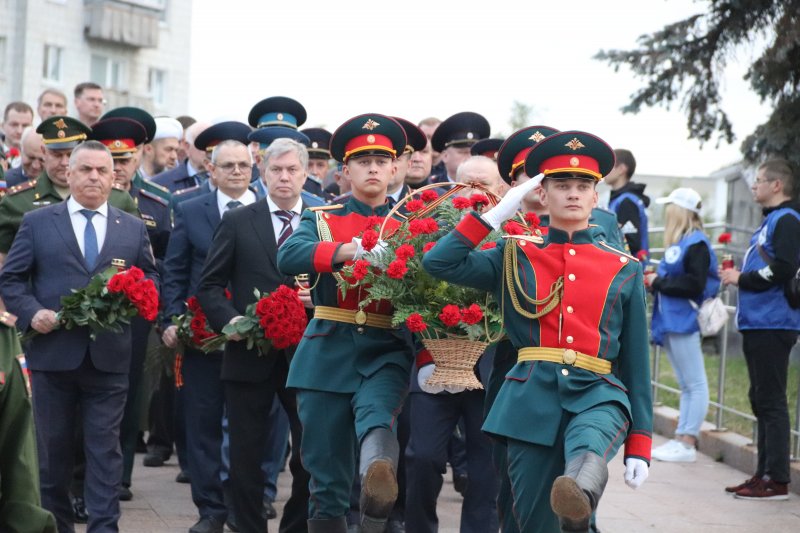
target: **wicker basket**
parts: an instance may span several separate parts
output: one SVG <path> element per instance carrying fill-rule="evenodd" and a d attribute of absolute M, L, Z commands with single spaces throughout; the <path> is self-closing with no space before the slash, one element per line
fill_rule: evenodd
<path fill-rule="evenodd" d="M 436 367 L 433 373 L 427 380 L 427 385 L 446 385 L 462 386 L 469 390 L 484 388 L 475 376 L 474 367 L 489 343 L 455 338 L 442 338 L 440 339 L 422 339 L 424 346 L 430 351 Z"/>

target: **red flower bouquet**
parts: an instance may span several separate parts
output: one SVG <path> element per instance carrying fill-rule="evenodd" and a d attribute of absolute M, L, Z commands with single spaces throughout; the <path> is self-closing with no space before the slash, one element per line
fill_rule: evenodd
<path fill-rule="evenodd" d="M 71 294 L 61 298 L 62 308 L 56 313 L 60 328 L 69 329 L 86 325 L 90 330 L 90 337 L 93 341 L 98 333 L 105 332 L 121 333 L 123 324 L 129 324 L 132 317 L 139 315 L 147 321 L 154 321 L 158 312 L 158 292 L 152 279 L 145 278 L 142 270 L 134 266 L 124 271 L 112 266 L 103 272 L 92 277 L 87 286 L 81 289 L 73 289 Z M 32 330 L 22 337 L 24 341 L 32 338 L 37 332 Z"/>
<path fill-rule="evenodd" d="M 197 298 L 193 296 L 186 301 L 186 312 L 179 316 L 172 318 L 172 322 L 177 328 L 177 337 L 182 345 L 197 349 L 202 349 L 206 341 L 219 335 L 212 330 L 207 321 L 207 317 L 201 307 Z M 226 288 L 225 293 L 226 299 L 231 300 L 231 294 Z"/>
<path fill-rule="evenodd" d="M 241 319 L 224 327 L 221 335 L 207 339 L 204 343 L 202 349 L 207 352 L 218 350 L 234 335 L 240 336 L 247 344 L 248 349 L 257 348 L 260 355 L 266 355 L 271 348 L 282 349 L 299 343 L 307 325 L 307 318 L 304 306 L 300 300 L 295 289 L 282 285 L 274 291 L 264 296 L 256 289 L 255 294 L 257 301 L 247 306 L 245 313 Z"/>

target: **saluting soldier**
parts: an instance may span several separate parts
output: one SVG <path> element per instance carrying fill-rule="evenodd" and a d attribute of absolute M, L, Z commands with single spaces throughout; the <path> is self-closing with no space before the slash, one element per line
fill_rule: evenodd
<path fill-rule="evenodd" d="M 25 365 L 25 357 L 19 342 L 15 325 L 16 317 L 4 310 L 0 312 L 0 471 L 2 475 L 2 490 L 0 494 L 0 531 L 39 533 L 56 533 L 55 519 L 50 512 L 42 508 L 39 489 L 39 477 L 29 379 Z"/>
<path fill-rule="evenodd" d="M 306 210 L 297 229 L 278 252 L 278 267 L 288 275 L 311 274 L 312 279 L 319 277 L 312 294 L 315 305 L 315 317 L 310 323 L 292 361 L 287 386 L 297 388 L 299 414 L 305 432 L 301 447 L 303 462 L 311 476 L 309 533 L 346 533 L 350 490 L 352 486 L 356 453 L 360 451 L 360 473 L 362 486 L 360 499 L 361 531 L 365 533 L 383 532 L 397 495 L 398 443 L 394 433 L 396 418 L 407 392 L 412 356 L 409 344 L 401 333 L 391 328 L 391 302 L 381 301 L 359 309 L 360 290 L 352 290 L 343 295 L 336 286 L 336 273 L 346 263 L 362 257 L 364 252 L 359 236 L 367 226 L 369 217 L 385 218 L 389 210 L 386 195 L 387 184 L 396 171 L 395 159 L 407 144 L 403 128 L 388 116 L 366 113 L 348 120 L 332 135 L 331 154 L 344 165 L 343 170 L 352 183 L 353 194 L 346 204 Z"/>
<path fill-rule="evenodd" d="M 86 139 L 91 132 L 90 128 L 76 119 L 65 116 L 54 116 L 44 121 L 37 127 L 36 132 L 42 135 L 45 148 L 44 172 L 37 178 L 9 188 L 7 194 L 0 202 L 0 252 L 3 258 L 10 248 L 25 213 L 37 208 L 61 202 L 70 194 L 66 179 L 69 158 L 74 148 Z M 117 189 L 112 189 L 109 199 L 109 204 L 138 217 L 137 208 L 129 195 Z"/>
<path fill-rule="evenodd" d="M 647 326 L 642 269 L 636 259 L 599 240 L 588 221 L 597 198 L 595 184 L 614 167 L 613 151 L 604 141 L 586 132 L 571 131 L 554 134 L 535 145 L 525 157 L 525 174 L 538 174 L 536 178 L 509 190 L 499 204 L 482 215 L 471 213 L 423 259 L 423 266 L 431 273 L 449 281 L 493 292 L 505 308 L 504 327 L 518 354 L 517 362 L 509 372 L 484 423 L 484 431 L 508 443 L 508 472 L 513 486 L 515 517 L 521 532 L 586 531 L 607 482 L 607 464 L 625 443 L 626 483 L 636 489 L 647 477 L 650 457 L 652 422 Z M 524 236 L 510 236 L 488 251 L 474 251 L 475 246 L 494 228 L 515 214 L 522 198 L 543 179 L 542 203 L 550 209 L 550 225 L 543 242 Z"/>

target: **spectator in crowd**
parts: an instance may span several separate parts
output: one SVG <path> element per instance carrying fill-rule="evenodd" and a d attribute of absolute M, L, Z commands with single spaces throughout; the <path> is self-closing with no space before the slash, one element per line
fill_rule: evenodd
<path fill-rule="evenodd" d="M 21 137 L 24 130 L 32 125 L 33 121 L 33 110 L 29 105 L 23 102 L 11 102 L 5 107 L 2 126 L 3 141 L 2 150 L 8 161 L 8 168 L 16 168 L 21 164 L 20 149 Z"/>
<path fill-rule="evenodd" d="M 697 317 L 698 306 L 707 298 L 715 296 L 720 286 L 716 256 L 703 229 L 701 215 L 702 199 L 695 190 L 688 188 L 677 188 L 667 197 L 658 199 L 657 203 L 665 204 L 664 256 L 655 272 L 645 274 L 645 283 L 655 296 L 651 326 L 651 338 L 656 344 L 664 346 L 681 390 L 679 419 L 674 438 L 651 452 L 654 459 L 671 462 L 694 462 L 700 430 L 708 409 L 709 394 Z"/>
<path fill-rule="evenodd" d="M 43 121 L 52 116 L 67 114 L 67 96 L 60 90 L 53 88 L 47 88 L 41 93 L 37 99 L 37 113 L 41 121 Z"/>
<path fill-rule="evenodd" d="M 25 129 L 22 135 L 20 148 L 21 156 L 21 165 L 7 172 L 5 177 L 8 188 L 18 184 L 38 177 L 44 169 L 44 144 L 42 136 L 36 132 L 33 126 Z"/>
<path fill-rule="evenodd" d="M 139 171 L 142 177 L 148 181 L 164 171 L 175 168 L 178 163 L 178 145 L 184 134 L 183 126 L 176 120 L 169 117 L 155 117 L 156 130 L 152 140 L 143 146 L 141 165 Z"/>
<path fill-rule="evenodd" d="M 648 234 L 648 216 L 646 211 L 651 199 L 643 193 L 646 185 L 630 181 L 636 169 L 636 161 L 632 153 L 625 149 L 614 149 L 616 160 L 615 165 L 611 173 L 605 177 L 605 181 L 612 189 L 609 205 L 609 209 L 615 213 L 630 250 L 631 254 L 639 258 L 649 253 Z"/>
<path fill-rule="evenodd" d="M 74 92 L 74 103 L 78 116 L 77 118 L 86 125 L 91 126 L 100 119 L 105 107 L 106 101 L 104 97 L 102 86 L 92 82 L 83 82 L 76 85 Z"/>
<path fill-rule="evenodd" d="M 786 396 L 789 354 L 800 333 L 800 309 L 790 307 L 784 291 L 785 283 L 797 273 L 800 250 L 800 206 L 797 202 L 798 187 L 796 170 L 785 159 L 772 159 L 761 164 L 751 187 L 754 201 L 762 207 L 764 219 L 753 235 L 741 269 L 725 269 L 720 272 L 722 283 L 739 287 L 736 323 L 743 337 L 743 348 L 750 380 L 749 398 L 753 412 L 757 419 L 758 459 L 755 474 L 743 483 L 725 488 L 737 498 L 757 500 L 787 500 L 788 496 L 790 444 L 790 422 Z"/>

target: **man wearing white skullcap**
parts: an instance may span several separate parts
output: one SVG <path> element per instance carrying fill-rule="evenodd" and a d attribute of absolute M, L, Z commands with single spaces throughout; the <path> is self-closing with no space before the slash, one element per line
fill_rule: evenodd
<path fill-rule="evenodd" d="M 149 180 L 154 176 L 164 171 L 176 167 L 178 160 L 178 152 L 179 142 L 183 135 L 183 128 L 177 120 L 169 117 L 155 117 L 156 131 L 152 141 L 144 145 L 142 155 L 140 172 L 145 180 Z"/>

